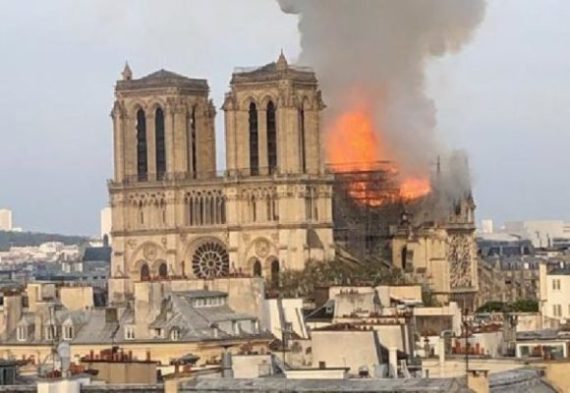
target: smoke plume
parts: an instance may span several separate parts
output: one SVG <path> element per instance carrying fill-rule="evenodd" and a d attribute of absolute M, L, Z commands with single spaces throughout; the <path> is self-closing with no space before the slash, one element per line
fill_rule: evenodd
<path fill-rule="evenodd" d="M 397 163 L 400 171 L 409 176 L 428 175 L 438 156 L 449 156 L 436 134 L 436 105 L 425 92 L 426 66 L 430 59 L 459 51 L 471 38 L 484 16 L 486 0 L 277 0 L 284 12 L 298 15 L 302 51 L 298 63 L 311 66 L 316 70 L 328 108 L 325 114 L 325 133 L 343 113 L 359 107 L 366 107 L 373 119 L 375 130 L 383 146 L 380 150 L 387 153 L 377 160 L 388 159 Z M 464 186 L 467 173 L 460 176 L 455 171 L 451 177 L 459 180 L 457 186 Z M 441 166 L 445 173 L 445 161 Z"/>

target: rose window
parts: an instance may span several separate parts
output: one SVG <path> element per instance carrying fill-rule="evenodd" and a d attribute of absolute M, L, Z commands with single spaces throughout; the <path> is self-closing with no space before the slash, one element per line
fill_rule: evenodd
<path fill-rule="evenodd" d="M 229 257 L 225 248 L 221 244 L 209 242 L 198 247 L 193 256 L 192 261 L 192 266 L 194 275 L 199 278 L 210 278 L 227 276 L 229 273 Z"/>

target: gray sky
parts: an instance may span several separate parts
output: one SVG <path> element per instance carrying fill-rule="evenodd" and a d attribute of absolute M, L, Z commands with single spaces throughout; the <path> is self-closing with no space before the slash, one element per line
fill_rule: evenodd
<path fill-rule="evenodd" d="M 106 180 L 112 173 L 112 126 L 109 114 L 113 100 L 113 86 L 127 58 L 137 78 L 163 67 L 190 76 L 208 78 L 216 106 L 220 106 L 234 66 L 262 65 L 275 59 L 282 47 L 291 60 L 299 53 L 296 17 L 282 14 L 276 2 L 271 0 L 38 0 L 11 2 L 4 0 L 0 4 L 0 205 L 14 209 L 16 225 L 32 230 L 67 233 L 94 234 L 98 232 L 99 211 L 107 202 Z M 430 95 L 435 98 L 438 109 L 439 132 L 448 138 L 450 146 L 467 150 L 470 155 L 479 218 L 491 217 L 498 221 L 529 218 L 570 218 L 570 53 L 570 2 L 563 0 L 490 0 L 485 20 L 471 43 L 461 53 L 430 64 Z M 222 114 L 219 110 L 217 126 L 219 163 L 223 164 Z"/>

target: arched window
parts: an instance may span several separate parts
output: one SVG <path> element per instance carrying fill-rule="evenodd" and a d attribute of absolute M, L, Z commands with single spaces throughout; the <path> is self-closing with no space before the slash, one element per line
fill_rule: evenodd
<path fill-rule="evenodd" d="M 255 103 L 251 103 L 249 109 L 249 141 L 250 161 L 250 165 L 251 175 L 255 176 L 259 174 L 259 162 L 258 139 L 258 116 L 257 109 Z"/>
<path fill-rule="evenodd" d="M 274 173 L 277 167 L 277 143 L 276 120 L 276 113 L 275 106 L 271 100 L 267 106 L 267 113 L 266 117 L 267 129 L 267 144 L 268 160 L 269 174 Z"/>
<path fill-rule="evenodd" d="M 192 178 L 196 178 L 197 169 L 196 144 L 197 135 L 196 112 L 196 107 L 193 107 L 190 115 L 188 127 L 188 147 L 189 167 L 188 169 L 190 173 Z"/>
<path fill-rule="evenodd" d="M 162 108 L 157 108 L 155 114 L 155 132 L 156 154 L 156 162 L 157 180 L 163 180 L 166 172 L 166 158 L 165 135 L 165 127 L 164 114 Z"/>
<path fill-rule="evenodd" d="M 280 270 L 279 261 L 275 259 L 271 262 L 271 283 L 273 288 L 275 288 L 279 287 L 279 276 Z"/>
<path fill-rule="evenodd" d="M 256 277 L 262 277 L 262 267 L 260 261 L 256 259 L 253 265 L 253 276 Z"/>
<path fill-rule="evenodd" d="M 143 181 L 147 180 L 148 165 L 147 160 L 147 148 L 146 125 L 146 119 L 145 112 L 141 109 L 139 109 L 136 116 L 137 118 L 136 128 L 137 136 L 137 172 L 139 181 Z"/>
<path fill-rule="evenodd" d="M 407 246 L 404 246 L 401 251 L 401 264 L 402 270 L 406 271 L 407 267 Z"/>
<path fill-rule="evenodd" d="M 150 271 L 148 266 L 145 262 L 141 268 L 140 273 L 140 280 L 142 281 L 146 281 L 150 280 Z"/>
<path fill-rule="evenodd" d="M 306 159 L 305 136 L 305 112 L 303 107 L 299 111 L 299 144 L 301 164 L 301 170 L 303 173 L 306 172 Z"/>
<path fill-rule="evenodd" d="M 167 270 L 167 266 L 166 263 L 161 263 L 158 270 L 158 274 L 160 278 L 167 278 L 168 274 Z"/>

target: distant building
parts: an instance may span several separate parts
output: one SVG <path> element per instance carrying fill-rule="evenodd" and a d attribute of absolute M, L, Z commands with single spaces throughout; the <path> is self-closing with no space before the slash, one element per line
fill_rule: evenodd
<path fill-rule="evenodd" d="M 107 207 L 102 209 L 100 213 L 100 235 L 105 245 L 110 245 L 112 242 L 111 236 L 112 224 L 112 211 L 111 207 Z"/>
<path fill-rule="evenodd" d="M 523 221 L 509 222 L 505 223 L 505 232 L 527 238 L 531 241 L 534 247 L 539 248 L 546 248 L 555 247 L 557 243 L 563 243 L 565 239 L 570 244 L 570 224 L 561 220 L 532 220 L 530 221 Z"/>
<path fill-rule="evenodd" d="M 13 227 L 12 215 L 12 211 L 8 209 L 0 209 L 0 231 L 12 231 Z"/>
<path fill-rule="evenodd" d="M 490 234 L 494 233 L 494 225 L 493 220 L 489 219 L 483 219 L 481 222 L 481 232 L 484 234 Z"/>
<path fill-rule="evenodd" d="M 560 263 L 559 266 L 553 267 L 546 264 L 541 264 L 539 268 L 540 272 L 540 310 L 545 321 L 556 320 L 563 324 L 570 320 L 570 267 L 566 264 Z"/>

